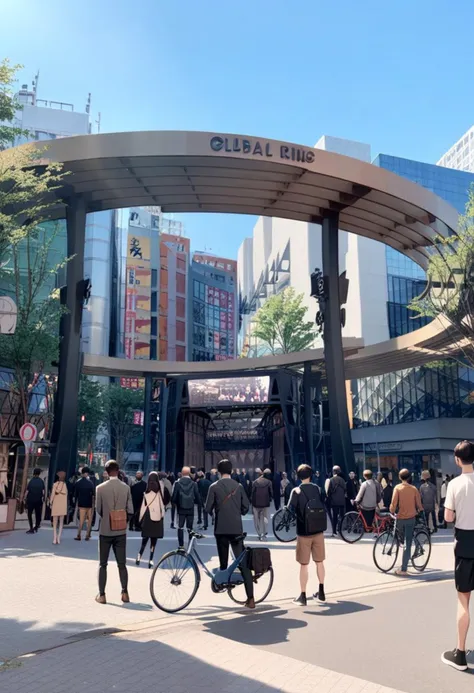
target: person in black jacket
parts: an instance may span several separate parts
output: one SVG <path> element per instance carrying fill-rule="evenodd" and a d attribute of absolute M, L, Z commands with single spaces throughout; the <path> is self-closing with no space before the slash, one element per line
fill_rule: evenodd
<path fill-rule="evenodd" d="M 211 485 L 210 477 L 209 473 L 205 475 L 204 472 L 199 472 L 198 475 L 197 485 L 201 502 L 198 506 L 198 524 L 205 532 L 208 528 L 208 514 L 206 510 L 205 505 L 208 494 L 209 489 Z M 202 518 L 205 521 L 202 527 Z"/>
<path fill-rule="evenodd" d="M 349 474 L 349 478 L 346 485 L 346 512 L 350 512 L 354 509 L 352 501 L 355 501 L 360 488 L 360 484 L 356 474 L 353 470 Z"/>
<path fill-rule="evenodd" d="M 33 477 L 28 483 L 26 495 L 26 505 L 30 530 L 27 531 L 27 534 L 32 534 L 37 533 L 41 525 L 41 520 L 42 512 L 45 496 L 45 486 L 44 481 L 40 478 L 41 470 L 40 468 L 35 468 L 33 472 Z M 35 514 L 35 524 L 33 527 L 33 514 Z"/>
<path fill-rule="evenodd" d="M 215 512 L 215 535 L 220 565 L 220 570 L 224 570 L 228 567 L 229 553 L 229 547 L 231 547 L 236 558 L 244 552 L 242 516 L 248 512 L 249 500 L 241 484 L 231 478 L 232 470 L 232 463 L 228 460 L 221 460 L 218 465 L 218 470 L 222 478 L 210 486 L 205 508 L 208 513 Z M 252 574 L 245 560 L 240 567 L 244 581 L 247 598 L 245 606 L 251 609 L 255 608 Z"/>
<path fill-rule="evenodd" d="M 333 466 L 333 475 L 328 486 L 328 497 L 331 510 L 331 518 L 333 531 L 332 536 L 336 536 L 339 526 L 339 524 L 342 520 L 345 512 L 346 490 L 346 482 L 342 479 L 340 466 Z"/>
<path fill-rule="evenodd" d="M 187 528 L 188 532 L 193 529 L 194 519 L 194 504 L 200 505 L 201 501 L 197 485 L 191 478 L 191 471 L 190 467 L 183 467 L 181 477 L 175 484 L 172 497 L 172 503 L 176 505 L 178 516 L 178 543 L 180 548 L 184 548 L 184 532 L 183 530 L 185 523 Z"/>
<path fill-rule="evenodd" d="M 75 483 L 74 490 L 74 499 L 77 504 L 79 511 L 79 516 L 78 533 L 74 540 L 81 541 L 81 531 L 86 521 L 86 535 L 85 540 L 89 542 L 92 528 L 94 500 L 95 496 L 95 487 L 89 476 L 90 471 L 88 467 L 84 466 L 81 471 L 81 478 Z"/>
<path fill-rule="evenodd" d="M 131 494 L 134 512 L 130 520 L 129 527 L 130 531 L 139 531 L 140 529 L 139 515 L 143 500 L 143 497 L 147 488 L 147 484 L 143 479 L 144 475 L 142 471 L 136 471 L 136 479 L 131 488 Z"/>

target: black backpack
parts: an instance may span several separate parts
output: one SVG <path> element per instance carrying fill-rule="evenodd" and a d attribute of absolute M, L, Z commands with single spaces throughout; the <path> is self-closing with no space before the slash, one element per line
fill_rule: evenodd
<path fill-rule="evenodd" d="M 304 510 L 304 517 L 305 533 L 309 536 L 326 531 L 327 527 L 327 518 L 326 511 L 319 492 L 314 498 L 308 498 L 303 483 L 300 487 L 300 491 L 305 497 L 307 501 Z"/>
<path fill-rule="evenodd" d="M 270 549 L 266 548 L 252 548 L 250 551 L 250 569 L 257 575 L 262 575 L 267 572 L 272 565 Z"/>
<path fill-rule="evenodd" d="M 195 500 L 194 481 L 190 484 L 184 484 L 177 482 L 179 485 L 179 489 L 180 493 L 179 495 L 178 510 L 190 510 L 194 509 Z"/>

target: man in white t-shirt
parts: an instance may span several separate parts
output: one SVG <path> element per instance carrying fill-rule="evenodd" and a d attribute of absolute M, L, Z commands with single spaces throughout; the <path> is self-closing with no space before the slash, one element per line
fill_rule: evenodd
<path fill-rule="evenodd" d="M 462 469 L 462 474 L 449 483 L 445 503 L 445 522 L 455 522 L 455 582 L 458 593 L 458 604 L 457 621 L 458 637 L 457 648 L 453 651 L 448 651 L 442 654 L 442 661 L 457 670 L 464 671 L 468 668 L 466 658 L 466 639 L 470 623 L 469 609 L 471 594 L 474 588 L 474 443 L 462 440 L 455 448 L 454 452 L 456 464 Z"/>

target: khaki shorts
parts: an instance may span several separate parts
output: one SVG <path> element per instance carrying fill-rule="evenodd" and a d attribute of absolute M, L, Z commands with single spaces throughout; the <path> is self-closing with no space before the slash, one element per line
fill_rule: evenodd
<path fill-rule="evenodd" d="M 310 559 L 312 558 L 314 562 L 319 563 L 325 561 L 325 552 L 324 533 L 320 533 L 310 536 L 297 536 L 296 557 L 296 561 L 302 565 L 306 565 L 310 563 Z"/>

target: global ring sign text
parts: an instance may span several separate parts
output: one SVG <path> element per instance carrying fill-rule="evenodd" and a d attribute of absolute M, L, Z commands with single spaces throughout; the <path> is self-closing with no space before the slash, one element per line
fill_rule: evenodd
<path fill-rule="evenodd" d="M 281 160 L 287 160 L 295 162 L 308 163 L 312 163 L 315 158 L 315 154 L 313 150 L 289 145 L 278 145 L 271 141 L 263 141 L 247 138 L 219 136 L 215 135 L 210 140 L 210 147 L 213 151 L 218 152 L 238 153 L 247 154 L 264 158 L 271 158 L 275 157 Z"/>

